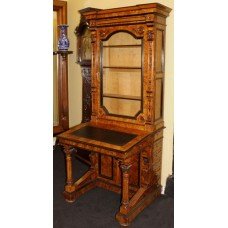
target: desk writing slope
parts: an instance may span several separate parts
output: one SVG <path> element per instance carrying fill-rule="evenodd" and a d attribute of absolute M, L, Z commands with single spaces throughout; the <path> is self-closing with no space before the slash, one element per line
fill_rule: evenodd
<path fill-rule="evenodd" d="M 82 128 L 73 132 L 72 134 L 76 136 L 85 138 L 99 141 L 115 145 L 120 146 L 122 146 L 129 142 L 137 136 L 138 135 L 127 133 L 121 132 L 105 129 L 90 126 L 86 126 Z"/>
<path fill-rule="evenodd" d="M 94 9 L 80 11 L 83 19 L 88 25 L 91 35 L 92 56 L 91 69 L 91 85 L 92 107 L 91 121 L 85 124 L 81 124 L 74 127 L 58 136 L 60 145 L 63 145 L 66 156 L 66 171 L 67 179 L 64 194 L 66 201 L 73 202 L 84 193 L 96 187 L 100 187 L 121 194 L 121 204 L 115 218 L 121 225 L 126 226 L 161 193 L 161 171 L 162 145 L 164 124 L 163 117 L 163 101 L 164 86 L 166 18 L 172 9 L 157 3 L 152 3 L 126 7 L 102 10 Z M 80 179 L 74 182 L 72 174 L 72 147 L 90 151 L 91 168 Z"/>

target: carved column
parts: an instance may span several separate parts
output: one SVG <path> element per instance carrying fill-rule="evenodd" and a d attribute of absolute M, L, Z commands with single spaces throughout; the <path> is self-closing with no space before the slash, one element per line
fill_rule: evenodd
<path fill-rule="evenodd" d="M 74 194 L 75 188 L 73 180 L 72 169 L 72 151 L 70 147 L 71 146 L 64 146 L 64 150 L 66 157 L 66 176 L 67 176 L 66 180 L 66 184 L 64 194 L 64 198 L 65 196 L 66 201 L 70 202 L 74 202 L 75 201 L 75 197 Z"/>
<path fill-rule="evenodd" d="M 122 202 L 121 202 L 122 204 L 120 208 L 120 212 L 123 214 L 127 214 L 128 210 L 129 202 L 129 173 L 131 165 L 132 164 L 126 164 L 122 163 L 120 167 L 121 167 L 122 173 Z"/>

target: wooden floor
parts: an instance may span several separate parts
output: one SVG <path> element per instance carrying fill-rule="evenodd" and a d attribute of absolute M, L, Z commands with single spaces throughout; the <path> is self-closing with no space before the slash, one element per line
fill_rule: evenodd
<path fill-rule="evenodd" d="M 54 228 L 102 228 L 111 227 L 115 228 L 120 227 L 118 223 L 114 218 L 120 204 L 120 195 L 114 193 L 100 188 L 94 189 L 79 198 L 76 202 L 72 204 L 65 202 L 65 201 L 61 194 L 64 189 L 65 179 L 65 162 L 63 153 L 58 146 L 54 151 L 53 157 L 54 177 L 54 191 L 53 195 L 54 199 L 53 211 L 54 221 Z M 158 199 L 141 213 L 132 223 L 130 227 L 136 228 L 140 227 L 141 228 L 173 228 L 174 216 L 174 202 L 173 198 L 164 195 Z M 74 177 L 77 178 L 87 171 L 88 166 L 73 158 Z"/>

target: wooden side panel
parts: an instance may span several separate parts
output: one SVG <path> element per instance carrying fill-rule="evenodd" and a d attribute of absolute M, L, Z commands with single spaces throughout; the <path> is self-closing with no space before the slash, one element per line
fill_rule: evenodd
<path fill-rule="evenodd" d="M 139 157 L 137 157 L 135 162 L 132 165 L 130 169 L 129 176 L 129 181 L 130 185 L 132 185 L 138 187 L 139 185 L 139 164 L 140 166 L 139 161 Z"/>
<path fill-rule="evenodd" d="M 157 119 L 162 118 L 163 112 L 163 79 L 157 79 L 155 83 L 156 83 L 156 87 L 155 102 L 155 120 L 159 120 Z"/>
<path fill-rule="evenodd" d="M 163 54 L 164 56 L 163 49 L 163 42 L 164 44 L 163 37 L 163 31 L 161 30 L 157 30 L 156 35 L 156 53 L 155 62 L 156 72 L 163 72 L 164 57 Z"/>
<path fill-rule="evenodd" d="M 113 179 L 113 159 L 112 157 L 100 154 L 99 157 L 99 173 L 101 177 L 107 178 L 109 179 Z"/>
<path fill-rule="evenodd" d="M 153 177 L 155 178 L 157 183 L 160 184 L 161 178 L 161 170 L 162 154 L 162 143 L 163 139 L 162 138 L 154 142 L 153 151 L 153 162 L 152 169 L 155 176 Z"/>

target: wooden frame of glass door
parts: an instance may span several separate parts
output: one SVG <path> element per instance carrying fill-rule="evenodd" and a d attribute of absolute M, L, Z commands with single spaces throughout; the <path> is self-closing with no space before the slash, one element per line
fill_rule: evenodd
<path fill-rule="evenodd" d="M 58 85 L 58 114 L 59 118 L 58 124 L 57 126 L 53 126 L 53 134 L 55 135 L 69 129 L 69 117 L 68 96 L 68 85 L 67 64 L 67 58 L 65 65 L 66 63 L 65 69 L 67 70 L 63 70 L 63 68 L 62 64 L 58 64 L 58 77 L 57 81 Z M 57 21 L 58 25 L 61 24 L 67 24 L 67 2 L 63 1 L 54 0 L 53 3 L 53 11 L 57 11 Z M 59 57 L 59 63 L 61 60 L 61 56 L 57 56 Z M 58 32 L 58 38 L 59 36 L 59 30 Z"/>

